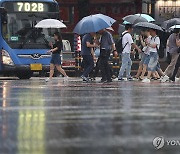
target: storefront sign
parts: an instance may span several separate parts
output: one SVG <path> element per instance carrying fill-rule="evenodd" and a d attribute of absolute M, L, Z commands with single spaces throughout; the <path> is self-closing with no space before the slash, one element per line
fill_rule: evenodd
<path fill-rule="evenodd" d="M 159 6 L 159 17 L 167 18 L 172 17 L 179 17 L 180 15 L 180 6 Z"/>

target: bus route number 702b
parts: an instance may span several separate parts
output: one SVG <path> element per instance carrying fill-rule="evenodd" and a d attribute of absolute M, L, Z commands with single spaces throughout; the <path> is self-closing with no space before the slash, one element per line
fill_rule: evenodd
<path fill-rule="evenodd" d="M 43 12 L 44 10 L 44 4 L 42 3 L 32 3 L 24 2 L 26 3 L 20 2 L 18 2 L 17 5 L 18 9 L 16 9 L 20 12 Z"/>

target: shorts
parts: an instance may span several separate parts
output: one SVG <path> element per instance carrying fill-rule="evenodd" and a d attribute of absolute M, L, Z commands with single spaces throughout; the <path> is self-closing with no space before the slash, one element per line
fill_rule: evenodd
<path fill-rule="evenodd" d="M 145 54 L 147 55 L 145 56 L 143 64 L 148 65 L 148 64 L 150 60 L 150 55 Z"/>
<path fill-rule="evenodd" d="M 143 64 L 148 65 L 150 58 L 150 56 L 144 53 L 143 52 L 141 56 L 142 56 L 140 63 L 142 65 Z"/>
<path fill-rule="evenodd" d="M 157 52 L 151 52 L 149 58 L 150 56 L 150 59 L 148 65 L 148 71 L 150 71 L 155 72 L 157 68 L 158 61 L 159 57 Z"/>
<path fill-rule="evenodd" d="M 50 63 L 56 65 L 61 65 L 61 58 L 60 54 L 52 54 L 52 57 Z"/>
<path fill-rule="evenodd" d="M 144 62 L 145 56 L 147 56 L 143 53 L 145 52 L 143 52 L 140 54 L 141 58 L 140 64 L 142 65 Z"/>
<path fill-rule="evenodd" d="M 158 62 L 156 67 L 156 71 L 160 70 L 161 68 L 160 63 Z"/>

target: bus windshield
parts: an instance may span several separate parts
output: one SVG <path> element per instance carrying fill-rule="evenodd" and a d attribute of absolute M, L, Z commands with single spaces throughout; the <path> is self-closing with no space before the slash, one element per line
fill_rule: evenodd
<path fill-rule="evenodd" d="M 59 15 L 58 9 L 56 12 L 30 12 L 32 11 L 24 12 L 8 12 L 7 15 L 7 22 L 5 23 L 1 23 L 3 24 L 2 28 L 3 36 L 4 38 L 11 48 L 20 49 L 44 49 L 49 48 L 48 43 L 52 40 L 52 36 L 55 31 L 57 31 L 57 29 L 39 29 L 35 28 L 35 25 L 41 20 L 50 18 L 53 19 L 58 19 Z"/>

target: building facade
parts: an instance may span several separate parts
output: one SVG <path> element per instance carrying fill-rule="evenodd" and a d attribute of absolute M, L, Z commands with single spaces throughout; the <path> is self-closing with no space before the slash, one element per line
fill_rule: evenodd
<path fill-rule="evenodd" d="M 154 4 L 154 13 L 156 21 L 157 24 L 161 24 L 164 20 L 167 20 L 171 18 L 178 17 L 179 19 L 180 15 L 180 0 L 152 0 L 152 4 Z"/>
<path fill-rule="evenodd" d="M 119 23 L 122 23 L 122 18 L 127 15 L 131 14 L 140 13 L 147 13 L 147 14 L 151 13 L 151 0 L 58 0 L 58 1 L 60 8 L 60 16 L 61 18 L 67 26 L 68 28 L 63 31 L 66 32 L 72 32 L 75 26 L 79 20 L 85 16 L 92 14 L 101 13 L 109 16 L 117 20 L 117 23 L 113 25 L 113 27 L 117 33 Z"/>

